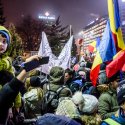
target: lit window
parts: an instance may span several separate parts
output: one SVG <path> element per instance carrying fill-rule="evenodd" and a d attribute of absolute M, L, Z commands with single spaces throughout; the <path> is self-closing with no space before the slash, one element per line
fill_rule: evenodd
<path fill-rule="evenodd" d="M 125 21 L 122 21 L 122 25 L 125 25 Z"/>

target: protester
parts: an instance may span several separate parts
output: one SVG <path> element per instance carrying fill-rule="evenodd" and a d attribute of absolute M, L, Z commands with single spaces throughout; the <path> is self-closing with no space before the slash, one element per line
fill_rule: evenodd
<path fill-rule="evenodd" d="M 48 113 L 54 113 L 58 105 L 58 101 L 60 97 L 69 97 L 67 96 L 71 97 L 72 95 L 72 93 L 70 89 L 64 85 L 64 73 L 65 73 L 63 68 L 62 68 L 58 66 L 54 66 L 56 67 L 52 67 L 50 71 L 48 80 L 48 84 L 44 84 L 43 88 L 44 94 L 44 96 L 42 102 L 42 109 L 41 113 L 43 114 Z"/>
<path fill-rule="evenodd" d="M 17 112 L 19 115 L 19 111 L 22 104 L 21 95 L 19 92 L 18 95 L 16 97 L 12 106 L 13 107 L 9 109 L 8 118 L 9 119 L 13 119 L 14 117 L 14 112 Z M 14 77 L 13 74 L 5 70 L 1 70 L 0 73 L 0 84 L 2 89 L 2 85 L 3 86 L 7 83 L 11 81 Z M 12 110 L 13 109 L 15 110 Z"/>
<path fill-rule="evenodd" d="M 56 66 L 51 68 L 49 76 L 48 81 L 50 84 L 45 84 L 43 88 L 45 92 L 46 90 L 47 92 L 47 90 L 50 86 L 50 90 L 55 91 L 59 88 L 64 85 L 64 73 L 65 73 L 63 68 L 59 67 L 60 66 Z M 60 94 L 60 97 L 64 96 L 62 97 L 71 96 L 71 94 L 68 88 L 67 88 L 63 90 L 62 90 Z"/>
<path fill-rule="evenodd" d="M 13 105 L 12 104 L 14 101 L 21 88 L 24 84 L 23 81 L 26 76 L 27 72 L 26 74 L 26 69 L 24 68 L 18 76 L 14 78 L 9 82 L 3 86 L 3 87 L 0 91 L 0 124 L 4 124 L 2 125 L 6 124 L 6 121 L 8 113 L 9 108 Z M 33 56 L 27 59 L 26 62 L 28 62 L 35 59 L 39 60 L 39 58 L 36 54 L 35 56 Z"/>
<path fill-rule="evenodd" d="M 65 85 L 71 86 L 70 85 L 72 82 L 74 75 L 74 71 L 68 68 L 68 69 L 65 70 Z"/>
<path fill-rule="evenodd" d="M 84 106 L 81 112 L 81 118 L 83 122 L 84 120 L 85 125 L 100 125 L 101 121 L 101 118 L 99 114 L 98 113 L 98 100 L 95 96 L 87 94 L 83 94 L 84 102 Z"/>
<path fill-rule="evenodd" d="M 65 72 L 65 84 L 72 92 L 73 93 L 74 93 L 79 90 L 80 86 L 79 88 L 79 83 L 80 83 L 82 87 L 82 79 L 79 75 L 79 77 L 76 76 L 75 71 L 74 71 L 71 69 L 66 69 Z"/>
<path fill-rule="evenodd" d="M 103 121 L 102 121 L 101 125 L 124 125 L 125 123 L 125 80 L 124 80 L 119 83 L 119 87 L 117 89 L 117 98 L 119 106 L 120 106 L 119 109 L 116 114 L 112 115 L 110 118 L 106 119 Z"/>
<path fill-rule="evenodd" d="M 80 118 L 80 115 L 79 110 L 82 110 L 84 105 L 84 99 L 81 92 L 77 92 L 73 95 L 72 99 L 71 97 L 65 98 L 60 98 L 60 101 L 57 109 L 56 112 L 57 115 L 65 115 L 71 118 Z"/>
<path fill-rule="evenodd" d="M 81 121 L 81 118 L 79 110 L 82 110 L 84 105 L 84 99 L 81 92 L 76 92 L 71 99 L 71 97 L 60 98 L 59 105 L 58 106 L 55 114 L 58 115 L 64 115 L 72 119 L 79 121 Z"/>
<path fill-rule="evenodd" d="M 10 58 L 10 57 L 7 56 L 7 52 L 9 48 L 11 41 L 11 37 L 10 33 L 5 27 L 1 26 L 0 27 L 0 70 L 6 70 L 14 74 L 13 67 L 12 66 L 12 62 Z"/>
<path fill-rule="evenodd" d="M 15 75 L 13 65 L 12 67 L 12 62 L 11 58 L 7 56 L 8 54 L 8 50 L 10 46 L 11 41 L 11 37 L 10 33 L 5 27 L 1 26 L 0 27 L 0 70 L 1 74 L 0 83 L 1 89 L 3 85 L 7 83 L 5 82 L 9 82 L 9 80 L 11 80 L 14 76 Z M 16 98 L 15 101 L 14 107 L 16 108 L 17 112 L 19 112 L 19 108 L 21 107 L 21 97 L 20 93 L 19 93 Z M 14 116 L 12 114 L 12 109 L 10 109 L 9 112 L 10 112 L 9 115 L 10 113 L 9 117 L 10 117 Z"/>
<path fill-rule="evenodd" d="M 117 72 L 115 75 L 108 79 L 109 87 L 108 91 L 103 92 L 99 98 L 99 110 L 98 110 L 100 114 L 102 117 L 102 119 L 108 118 L 112 116 L 114 114 L 115 114 L 118 109 L 117 94 L 116 90 L 118 86 L 117 78 L 119 74 Z"/>

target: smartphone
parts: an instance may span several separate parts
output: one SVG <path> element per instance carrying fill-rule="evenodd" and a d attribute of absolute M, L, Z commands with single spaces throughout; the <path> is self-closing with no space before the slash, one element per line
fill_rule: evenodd
<path fill-rule="evenodd" d="M 25 63 L 24 63 L 22 67 L 24 67 L 24 68 L 27 72 L 31 70 L 40 66 L 40 65 L 47 64 L 49 61 L 49 56 L 45 57 L 43 57 L 38 60 L 35 59 L 29 62 Z"/>
<path fill-rule="evenodd" d="M 49 61 L 49 56 L 45 56 L 47 57 L 43 57 L 39 59 L 39 61 L 40 65 L 45 64 L 47 64 Z"/>

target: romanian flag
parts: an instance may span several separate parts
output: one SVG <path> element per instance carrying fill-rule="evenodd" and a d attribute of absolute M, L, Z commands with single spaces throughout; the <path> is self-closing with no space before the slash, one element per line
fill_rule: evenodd
<path fill-rule="evenodd" d="M 106 73 L 108 78 L 109 76 L 109 78 L 115 74 L 115 72 L 116 74 L 118 70 L 119 72 L 122 68 L 123 72 L 125 69 L 124 65 L 125 63 L 125 50 L 122 50 L 118 52 L 115 56 L 112 62 L 106 66 Z"/>
<path fill-rule="evenodd" d="M 94 52 L 96 51 L 96 41 L 93 41 L 92 43 L 88 45 L 88 48 L 89 52 L 93 53 Z"/>
<path fill-rule="evenodd" d="M 122 33 L 120 25 L 120 20 L 119 9 L 118 0 L 107 0 L 108 2 L 108 11 L 109 15 L 110 25 L 111 30 L 113 39 L 114 40 L 117 52 L 120 50 L 124 50 L 125 49 L 125 45 L 123 40 Z"/>
<path fill-rule="evenodd" d="M 100 42 L 100 38 L 97 38 L 95 42 L 94 40 L 90 45 L 89 43 L 88 48 L 89 52 L 94 53 L 92 52 L 96 52 L 98 47 L 99 47 Z"/>
<path fill-rule="evenodd" d="M 108 7 L 109 13 L 110 23 L 112 34 L 113 39 L 115 43 L 116 48 L 118 53 L 114 58 L 112 62 L 108 65 L 107 64 L 106 71 L 107 77 L 111 77 L 112 76 L 118 71 L 122 69 L 123 71 L 124 69 L 123 65 L 125 64 L 125 45 L 123 39 L 120 25 L 120 21 L 119 10 L 118 0 L 108 0 Z M 122 51 L 119 51 L 120 50 Z"/>
<path fill-rule="evenodd" d="M 109 21 L 107 21 L 107 24 L 103 35 L 102 40 L 100 43 L 99 47 L 98 48 L 98 52 L 97 50 L 96 56 L 94 60 L 92 68 L 90 72 L 90 78 L 94 86 L 96 86 L 98 76 L 100 69 L 100 65 L 104 62 L 106 62 L 112 60 L 114 55 L 116 54 L 116 50 L 114 42 L 112 38 L 112 34 L 111 33 Z"/>

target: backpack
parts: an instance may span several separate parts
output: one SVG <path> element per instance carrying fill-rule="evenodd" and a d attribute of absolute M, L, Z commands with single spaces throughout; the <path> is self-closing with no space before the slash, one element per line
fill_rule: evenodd
<path fill-rule="evenodd" d="M 46 113 L 54 113 L 54 112 L 58 105 L 59 100 L 59 96 L 62 90 L 68 87 L 64 86 L 61 86 L 61 87 L 57 89 L 57 91 L 50 90 L 50 88 L 48 89 L 44 95 L 42 102 L 42 106 L 41 110 L 42 108 L 41 113 L 42 115 Z"/>
<path fill-rule="evenodd" d="M 66 116 L 73 119 L 80 119 L 80 115 L 79 111 L 77 107 L 73 102 L 71 98 L 67 97 L 63 97 L 59 99 L 59 104 L 56 110 L 55 114 L 57 115 L 61 115 Z"/>
<path fill-rule="evenodd" d="M 40 115 L 41 114 L 40 109 L 41 111 L 41 101 L 43 97 L 43 90 L 40 88 L 32 88 L 31 90 L 25 93 L 23 98 L 24 100 L 24 104 L 25 116 L 28 118 L 33 118 L 37 116 L 39 114 Z"/>

